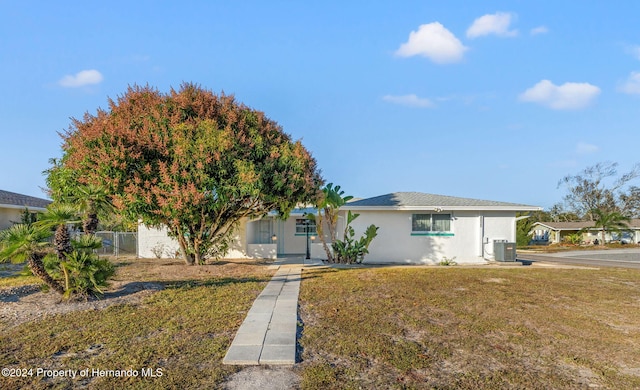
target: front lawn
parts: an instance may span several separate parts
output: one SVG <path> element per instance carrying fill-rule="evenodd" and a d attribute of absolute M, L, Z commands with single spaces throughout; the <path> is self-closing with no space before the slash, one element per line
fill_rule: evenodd
<path fill-rule="evenodd" d="M 226 376 L 239 368 L 222 365 L 222 359 L 236 331 L 254 300 L 274 273 L 264 265 L 250 262 L 226 262 L 216 265 L 188 267 L 175 260 L 133 260 L 119 264 L 116 281 L 132 280 L 164 285 L 164 290 L 149 295 L 141 304 L 117 304 L 101 310 L 87 310 L 45 316 L 41 319 L 14 326 L 0 323 L 0 368 L 34 369 L 30 377 L 18 378 L 0 377 L 0 389 L 42 388 L 74 388 L 80 386 L 102 389 L 145 388 L 217 388 Z M 137 377 L 101 377 L 95 372 L 84 378 L 51 378 L 35 377 L 37 368 L 52 370 L 120 370 L 139 373 Z M 143 369 L 147 375 L 143 378 Z"/>
<path fill-rule="evenodd" d="M 640 272 L 627 270 L 536 269 L 531 267 L 513 269 L 487 268 L 435 267 L 337 270 L 327 269 L 305 271 L 301 291 L 301 313 L 304 329 L 300 343 L 303 349 L 301 369 L 303 387 L 312 389 L 343 388 L 534 389 L 569 389 L 595 387 L 614 389 L 640 388 Z"/>
<path fill-rule="evenodd" d="M 542 268 L 531 267 L 512 268 L 490 267 L 423 267 L 340 269 L 321 268 L 304 271 L 300 299 L 300 313 L 303 330 L 300 342 L 302 362 L 293 369 L 302 376 L 303 389 L 379 388 L 497 389 L 508 388 L 537 389 L 569 389 L 593 387 L 612 389 L 640 388 L 640 271 L 611 269 L 602 270 Z M 262 264 L 249 261 L 228 262 L 202 267 L 187 267 L 174 260 L 121 260 L 114 284 L 132 280 L 164 285 L 164 290 L 150 294 L 142 301 L 112 305 L 107 308 L 49 315 L 20 324 L 0 323 L 0 368 L 136 370 L 140 376 L 127 378 L 0 378 L 0 389 L 86 387 L 101 389 L 144 388 L 219 388 L 228 376 L 241 368 L 222 365 L 222 358 L 250 306 L 275 271 Z M 143 369 L 151 369 L 162 376 L 140 378 Z"/>

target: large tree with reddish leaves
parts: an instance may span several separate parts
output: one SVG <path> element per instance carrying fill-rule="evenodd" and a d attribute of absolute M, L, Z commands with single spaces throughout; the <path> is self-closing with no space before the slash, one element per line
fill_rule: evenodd
<path fill-rule="evenodd" d="M 237 102 L 233 96 L 215 94 L 194 84 L 183 84 L 180 89 L 164 94 L 153 88 L 134 86 L 115 100 L 110 100 L 108 110 L 99 109 L 95 115 L 87 114 L 81 119 L 73 119 L 69 129 L 64 135 L 62 166 L 75 172 L 80 182 L 106 189 L 115 207 L 130 218 L 139 218 L 149 226 L 166 226 L 179 243 L 187 264 L 202 263 L 208 257 L 216 257 L 224 253 L 235 227 L 242 218 L 260 217 L 273 209 L 286 216 L 297 203 L 313 200 L 321 183 L 315 160 L 299 141 L 294 142 L 278 124 L 262 113 Z"/>

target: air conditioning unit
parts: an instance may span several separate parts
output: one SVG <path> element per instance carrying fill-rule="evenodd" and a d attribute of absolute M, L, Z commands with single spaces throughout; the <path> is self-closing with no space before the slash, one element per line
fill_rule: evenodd
<path fill-rule="evenodd" d="M 493 249 L 494 253 L 494 260 L 502 262 L 516 262 L 516 243 L 505 240 L 494 240 L 494 245 Z"/>

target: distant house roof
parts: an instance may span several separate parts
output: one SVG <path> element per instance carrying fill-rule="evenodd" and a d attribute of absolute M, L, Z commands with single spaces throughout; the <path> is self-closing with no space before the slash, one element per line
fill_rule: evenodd
<path fill-rule="evenodd" d="M 579 230 L 587 228 L 593 228 L 594 223 L 590 221 L 581 221 L 577 222 L 537 222 L 533 225 L 540 225 L 549 228 L 553 230 L 564 231 L 568 231 Z M 632 219 L 628 224 L 630 228 L 640 229 L 640 219 Z"/>
<path fill-rule="evenodd" d="M 454 210 L 493 210 L 526 211 L 534 211 L 541 210 L 540 207 L 528 205 L 504 202 L 456 197 L 452 196 L 439 195 L 416 192 L 398 192 L 354 201 L 342 207 L 342 209 L 349 210 L 362 210 L 366 209 L 385 210 L 418 210 L 431 209 Z"/>
<path fill-rule="evenodd" d="M 44 199 L 21 194 L 3 190 L 0 190 L 0 208 L 17 208 L 21 209 L 26 207 L 37 211 L 44 210 L 51 201 Z"/>

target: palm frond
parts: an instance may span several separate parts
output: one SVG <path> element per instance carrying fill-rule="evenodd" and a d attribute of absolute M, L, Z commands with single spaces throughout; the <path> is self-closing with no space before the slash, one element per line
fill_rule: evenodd
<path fill-rule="evenodd" d="M 0 261 L 11 261 L 18 262 L 23 261 L 32 253 L 43 251 L 49 244 L 47 240 L 51 235 L 50 231 L 39 226 L 22 224 L 16 224 L 7 229 L 0 231 Z"/>

